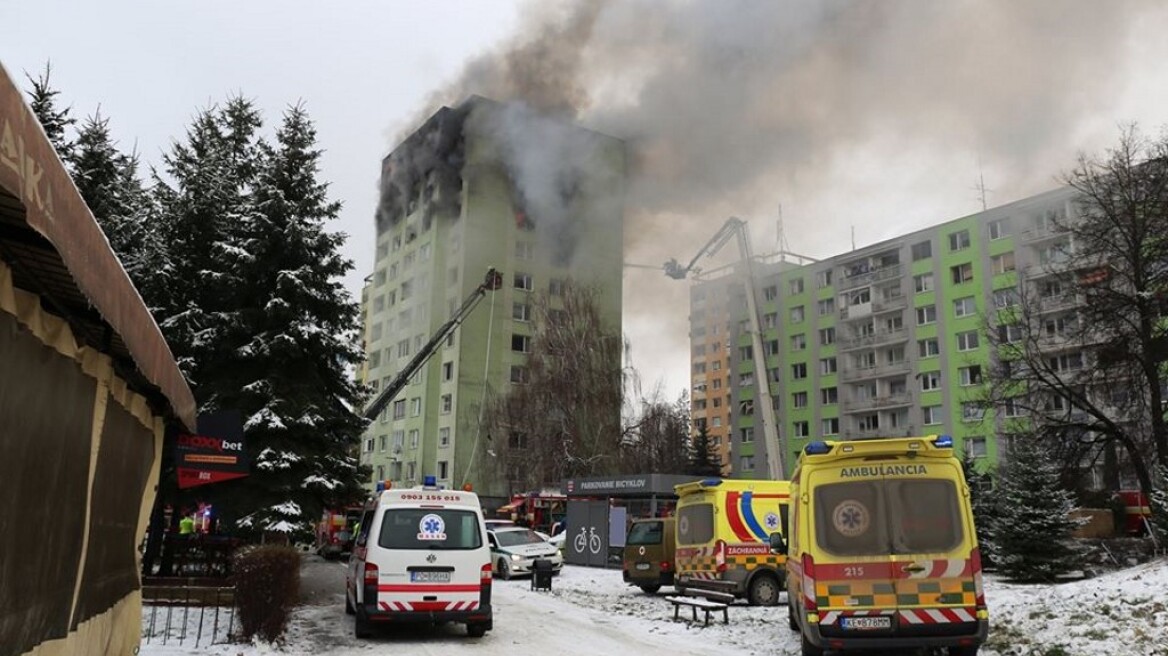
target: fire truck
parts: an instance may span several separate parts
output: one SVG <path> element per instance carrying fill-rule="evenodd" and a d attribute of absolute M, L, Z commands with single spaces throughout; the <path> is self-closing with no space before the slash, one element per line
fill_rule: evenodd
<path fill-rule="evenodd" d="M 351 551 L 352 546 L 355 535 L 355 526 L 360 521 L 362 506 L 351 506 L 343 509 L 325 509 L 321 520 L 317 525 L 316 531 L 315 550 L 318 554 L 328 559 L 336 558 Z"/>
<path fill-rule="evenodd" d="M 566 515 L 566 509 L 567 497 L 556 492 L 546 491 L 539 491 L 514 495 L 508 504 L 501 507 L 496 511 L 501 519 L 510 519 L 517 523 L 547 534 L 552 534 L 554 526 L 561 522 Z"/>

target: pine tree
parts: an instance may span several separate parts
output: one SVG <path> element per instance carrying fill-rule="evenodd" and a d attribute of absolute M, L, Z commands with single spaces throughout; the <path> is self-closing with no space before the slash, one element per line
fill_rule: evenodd
<path fill-rule="evenodd" d="M 995 524 L 998 520 L 997 511 L 997 506 L 995 502 L 994 477 L 991 471 L 978 469 L 970 458 L 962 460 L 963 470 L 970 493 L 970 500 L 980 549 L 984 564 L 992 565 L 992 551 L 995 540 L 994 531 Z"/>
<path fill-rule="evenodd" d="M 238 322 L 231 338 L 237 358 L 228 376 L 237 395 L 220 397 L 247 415 L 246 436 L 255 449 L 252 476 L 237 483 L 238 494 L 249 502 L 243 522 L 265 530 L 307 531 L 324 506 L 349 503 L 362 497 L 361 483 L 366 476 L 352 455 L 366 422 L 354 411 L 363 404 L 362 393 L 349 372 L 363 357 L 357 338 L 359 308 L 343 288 L 340 278 L 354 266 L 338 253 L 345 235 L 325 231 L 326 223 L 337 218 L 341 204 L 328 199 L 328 186 L 318 180 L 320 154 L 314 126 L 302 105 L 287 110 L 273 147 L 261 144 L 261 155 L 256 161 L 254 195 L 255 213 L 242 225 L 240 249 L 249 255 L 242 260 L 241 276 L 249 283 L 240 289 Z"/>
<path fill-rule="evenodd" d="M 68 129 L 76 122 L 70 115 L 70 107 L 57 110 L 57 98 L 59 91 L 51 87 L 51 64 L 46 62 L 45 71 L 36 78 L 25 74 L 33 88 L 27 90 L 30 100 L 30 107 L 38 119 L 50 142 L 63 162 L 68 162 L 72 155 L 73 142 L 68 137 Z"/>
<path fill-rule="evenodd" d="M 138 176 L 138 159 L 136 154 L 128 154 L 120 152 L 110 134 L 108 119 L 97 113 L 87 119 L 79 130 L 69 163 L 73 180 L 82 196 L 132 280 L 150 305 L 153 272 L 161 257 L 161 245 L 157 238 L 152 199 Z"/>
<path fill-rule="evenodd" d="M 686 473 L 695 476 L 722 476 L 722 469 L 718 456 L 713 450 L 709 434 L 706 425 L 701 424 L 692 442 L 689 467 Z"/>
<path fill-rule="evenodd" d="M 1168 467 L 1159 467 L 1157 474 L 1157 483 L 1149 498 L 1152 515 L 1150 523 L 1150 528 L 1161 550 L 1168 550 Z"/>
<path fill-rule="evenodd" d="M 1074 568 L 1079 551 L 1073 541 L 1072 534 L 1079 524 L 1069 516 L 1074 507 L 1073 496 L 1060 486 L 1059 467 L 1040 444 L 1032 440 L 1021 440 L 1002 466 L 995 493 L 996 518 L 992 523 L 993 542 L 989 545 L 991 556 L 1003 575 L 1013 580 L 1050 582 Z"/>

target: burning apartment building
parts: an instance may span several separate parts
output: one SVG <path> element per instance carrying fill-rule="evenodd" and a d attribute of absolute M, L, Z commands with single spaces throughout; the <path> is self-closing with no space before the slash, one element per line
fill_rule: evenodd
<path fill-rule="evenodd" d="M 493 439 L 481 416 L 484 403 L 526 382 L 525 367 L 533 334 L 532 305 L 539 294 L 554 295 L 570 280 L 598 288 L 601 317 L 614 334 L 621 331 L 625 149 L 622 141 L 531 110 L 522 104 L 501 104 L 475 95 L 456 107 L 443 107 L 406 138 L 382 161 L 375 262 L 368 289 L 365 335 L 367 361 L 366 380 L 375 395 L 400 373 L 478 286 L 490 266 L 502 273 L 503 286 L 488 295 L 370 424 L 362 442 L 361 462 L 372 467 L 372 482 L 390 480 L 399 485 L 414 485 L 432 473 L 441 484 L 457 488 L 469 482 L 482 496 L 502 498 L 510 492 L 505 475 L 499 475 Z"/>

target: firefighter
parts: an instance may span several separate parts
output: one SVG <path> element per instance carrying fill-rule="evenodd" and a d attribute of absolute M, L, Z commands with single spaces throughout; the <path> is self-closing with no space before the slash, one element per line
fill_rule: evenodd
<path fill-rule="evenodd" d="M 185 512 L 183 517 L 179 523 L 179 532 L 180 536 L 193 536 L 195 529 L 195 521 L 192 514 Z"/>

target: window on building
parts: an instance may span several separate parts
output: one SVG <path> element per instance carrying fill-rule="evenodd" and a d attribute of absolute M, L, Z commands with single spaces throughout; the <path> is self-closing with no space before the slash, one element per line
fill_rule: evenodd
<path fill-rule="evenodd" d="M 950 267 L 952 283 L 956 284 L 960 284 L 972 281 L 973 279 L 973 271 L 971 263 L 965 263 L 951 267 Z"/>
<path fill-rule="evenodd" d="M 942 423 L 941 406 L 926 406 L 922 408 L 924 426 L 925 425 L 936 425 Z"/>
<path fill-rule="evenodd" d="M 800 323 L 804 321 L 804 306 L 800 305 L 790 309 L 790 319 L 792 323 Z"/>
<path fill-rule="evenodd" d="M 804 279 L 800 277 L 789 280 L 789 293 L 792 295 L 802 294 L 804 291 Z"/>
<path fill-rule="evenodd" d="M 839 434 L 839 418 L 826 418 L 821 420 L 821 432 L 822 436 L 834 436 Z"/>
<path fill-rule="evenodd" d="M 860 414 L 856 419 L 857 430 L 862 431 L 872 431 L 880 429 L 879 414 L 877 413 Z"/>
<path fill-rule="evenodd" d="M 818 330 L 818 332 L 820 345 L 827 346 L 835 343 L 836 332 L 834 327 L 829 327 Z"/>
<path fill-rule="evenodd" d="M 764 301 L 772 301 L 776 299 L 778 294 L 777 290 L 777 286 L 773 285 L 767 287 L 763 289 L 764 295 Z"/>
<path fill-rule="evenodd" d="M 392 445 L 395 452 L 400 452 L 404 444 L 405 437 L 405 433 L 404 429 L 393 430 L 392 437 Z"/>
<path fill-rule="evenodd" d="M 984 458 L 987 454 L 987 445 L 985 437 L 967 437 L 963 442 L 964 456 L 970 458 Z"/>
<path fill-rule="evenodd" d="M 739 349 L 739 358 L 744 361 L 748 361 L 753 359 L 753 346 L 740 346 Z"/>
<path fill-rule="evenodd" d="M 805 350 L 807 346 L 806 335 L 801 333 L 791 337 L 791 349 L 795 351 Z"/>
<path fill-rule="evenodd" d="M 564 281 L 554 278 L 549 280 L 549 294 L 552 296 L 562 296 L 564 292 Z"/>
<path fill-rule="evenodd" d="M 824 288 L 832 285 L 833 272 L 830 268 L 817 273 L 817 288 Z"/>
<path fill-rule="evenodd" d="M 831 375 L 837 373 L 838 367 L 837 358 L 833 357 L 820 359 L 820 375 Z"/>
<path fill-rule="evenodd" d="M 970 402 L 962 402 L 962 417 L 963 421 L 979 421 L 983 419 L 984 415 L 984 406 L 979 402 L 974 401 Z"/>
<path fill-rule="evenodd" d="M 953 301 L 954 309 L 954 316 L 958 318 L 975 315 L 977 310 L 974 297 L 970 296 L 957 299 Z"/>
<path fill-rule="evenodd" d="M 1014 418 L 1026 415 L 1023 399 L 1014 397 L 1003 399 L 1001 406 L 1003 416 L 1007 418 Z"/>
<path fill-rule="evenodd" d="M 911 255 L 913 261 L 918 261 L 932 257 L 931 245 L 931 241 L 923 241 L 911 246 Z"/>
<path fill-rule="evenodd" d="M 388 435 L 382 435 L 378 437 L 378 451 L 382 452 L 386 451 L 388 447 Z"/>
<path fill-rule="evenodd" d="M 439 447 L 448 447 L 450 444 L 450 427 L 443 427 L 438 429 Z"/>
<path fill-rule="evenodd" d="M 1008 218 L 1004 218 L 989 222 L 988 227 L 989 236 L 990 240 L 996 240 L 1004 238 L 1010 235 L 1010 223 Z"/>
<path fill-rule="evenodd" d="M 934 289 L 934 278 L 933 273 L 929 272 L 913 276 L 915 293 L 921 293 L 931 291 Z"/>
<path fill-rule="evenodd" d="M 440 480 L 445 480 L 449 479 L 449 461 L 437 461 L 437 478 Z"/>
<path fill-rule="evenodd" d="M 739 470 L 743 472 L 750 472 L 754 470 L 754 456 L 741 456 L 739 464 L 740 465 Z"/>
<path fill-rule="evenodd" d="M 1009 344 L 1016 343 L 1022 339 L 1023 333 L 1022 326 L 1018 324 L 1006 324 L 997 327 L 999 339 L 1000 343 Z"/>
<path fill-rule="evenodd" d="M 529 353 L 531 346 L 531 337 L 526 335 L 514 334 L 512 335 L 511 348 L 513 352 Z"/>
<path fill-rule="evenodd" d="M 969 331 L 957 333 L 957 346 L 959 351 L 968 351 L 977 349 L 979 346 L 979 336 L 977 331 Z"/>
<path fill-rule="evenodd" d="M 1051 369 L 1056 372 L 1071 371 L 1081 369 L 1085 363 L 1082 352 L 1071 352 L 1062 354 L 1049 358 L 1048 363 Z"/>
<path fill-rule="evenodd" d="M 795 437 L 802 438 L 810 437 L 809 423 L 808 421 L 797 421 L 793 423 L 793 432 Z"/>
<path fill-rule="evenodd" d="M 398 400 L 393 403 L 393 419 L 401 419 L 406 417 L 406 402 L 403 398 L 402 400 Z"/>
<path fill-rule="evenodd" d="M 838 403 L 838 388 L 836 387 L 821 388 L 821 403 L 825 405 L 833 405 Z"/>
<path fill-rule="evenodd" d="M 940 352 L 939 345 L 939 340 L 936 338 L 927 338 L 929 339 L 918 340 L 918 354 L 920 358 L 925 358 L 938 356 Z"/>
<path fill-rule="evenodd" d="M 1016 267 L 1014 252 L 1007 252 L 1002 254 L 991 256 L 991 269 L 993 274 L 997 275 L 1015 271 Z"/>
<path fill-rule="evenodd" d="M 982 371 L 980 365 L 973 365 L 969 366 L 958 368 L 960 386 L 969 386 L 981 384 L 982 380 Z"/>
<path fill-rule="evenodd" d="M 518 365 L 511 365 L 510 370 L 510 382 L 513 384 L 525 384 L 529 382 L 529 373 L 526 367 Z"/>
<path fill-rule="evenodd" d="M 452 394 L 445 394 L 440 397 L 440 410 L 441 414 L 450 414 L 452 411 Z"/>
<path fill-rule="evenodd" d="M 525 303 L 513 303 L 513 319 L 522 322 L 528 322 L 531 320 L 532 312 L 531 306 Z"/>
<path fill-rule="evenodd" d="M 410 401 L 410 417 L 416 417 L 421 415 L 422 405 L 422 401 L 420 397 L 413 397 Z"/>
<path fill-rule="evenodd" d="M 517 260 L 530 260 L 533 258 L 534 250 L 534 244 L 530 242 L 520 241 L 516 243 L 515 255 Z"/>
<path fill-rule="evenodd" d="M 807 379 L 807 365 L 804 363 L 796 363 L 791 365 L 792 369 L 792 377 L 796 380 Z"/>
<path fill-rule="evenodd" d="M 897 364 L 905 361 L 905 350 L 903 346 L 887 349 L 885 352 L 885 359 L 888 364 Z"/>
<path fill-rule="evenodd" d="M 410 448 L 418 448 L 420 439 L 420 433 L 419 429 L 411 429 L 408 434 Z"/>
<path fill-rule="evenodd" d="M 805 392 L 796 392 L 792 393 L 792 403 L 794 408 L 805 408 L 808 404 L 808 393 L 804 391 Z"/>
<path fill-rule="evenodd" d="M 1018 293 L 1016 289 L 1012 288 L 993 290 L 993 300 L 995 308 L 1002 309 L 1018 305 Z"/>
<path fill-rule="evenodd" d="M 530 291 L 534 290 L 532 275 L 526 273 L 516 272 L 514 275 L 514 281 L 513 285 L 515 289 Z"/>
<path fill-rule="evenodd" d="M 720 416 L 716 416 L 712 418 L 712 426 L 715 427 L 721 427 L 722 425 L 722 419 Z"/>
<path fill-rule="evenodd" d="M 739 376 L 739 386 L 751 386 L 754 382 L 753 377 L 753 373 L 740 373 Z M 715 406 L 717 406 L 718 399 L 715 399 Z"/>
<path fill-rule="evenodd" d="M 771 356 L 776 355 L 779 351 L 779 340 L 776 339 L 765 341 L 764 348 L 764 352 L 766 356 Z M 796 343 L 793 335 L 792 340 L 792 346 Z M 804 341 L 804 348 L 805 346 L 805 339 Z"/>
<path fill-rule="evenodd" d="M 739 429 L 739 435 L 741 443 L 750 443 L 754 441 L 754 429 L 751 427 L 747 427 Z"/>
<path fill-rule="evenodd" d="M 407 339 L 398 342 L 397 347 L 397 355 L 399 358 L 409 356 L 410 354 L 410 341 Z"/>
<path fill-rule="evenodd" d="M 445 382 L 453 380 L 454 369 L 454 365 L 453 360 L 449 362 L 444 362 L 442 366 L 442 381 Z"/>
<path fill-rule="evenodd" d="M 931 391 L 940 389 L 940 372 L 936 371 L 930 372 L 922 372 L 919 376 L 921 391 Z"/>
<path fill-rule="evenodd" d="M 936 309 L 935 305 L 928 305 L 916 308 L 916 315 L 917 325 L 924 325 L 931 324 L 936 322 Z"/>
<path fill-rule="evenodd" d="M 950 251 L 959 251 L 970 247 L 970 235 L 968 230 L 961 230 L 949 234 L 948 237 Z"/>
<path fill-rule="evenodd" d="M 820 317 L 834 313 L 835 309 L 835 298 L 828 298 L 817 301 L 817 311 Z"/>

